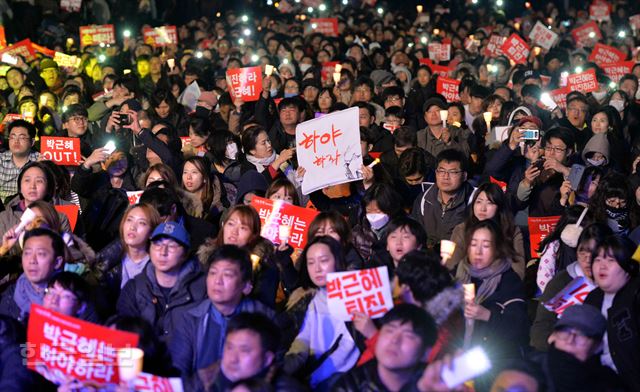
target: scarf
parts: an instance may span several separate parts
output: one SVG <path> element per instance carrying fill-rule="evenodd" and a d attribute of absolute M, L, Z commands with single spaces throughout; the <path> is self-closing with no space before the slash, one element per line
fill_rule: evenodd
<path fill-rule="evenodd" d="M 608 225 L 614 232 L 614 234 L 622 234 L 626 232 L 628 228 L 629 224 L 628 210 L 626 208 L 622 208 L 606 207 L 606 211 L 608 219 L 607 221 Z"/>
<path fill-rule="evenodd" d="M 501 280 L 502 274 L 512 267 L 509 259 L 504 259 L 496 260 L 487 267 L 483 269 L 477 269 L 470 265 L 467 257 L 465 257 L 461 263 L 460 262 L 456 274 L 456 279 L 461 283 L 471 283 L 471 278 L 481 280 L 480 287 L 476 289 L 476 294 L 475 301 L 478 305 L 482 303 L 494 293 Z"/>
<path fill-rule="evenodd" d="M 262 173 L 265 169 L 265 167 L 270 165 L 274 162 L 277 157 L 277 155 L 274 150 L 270 156 L 266 158 L 257 158 L 254 156 L 250 154 L 246 154 L 246 157 L 247 161 L 254 165 L 259 173 Z"/>
<path fill-rule="evenodd" d="M 36 303 L 34 304 L 42 305 L 43 301 L 44 293 L 38 293 L 33 286 L 24 273 L 21 274 L 16 283 L 13 299 L 21 311 L 21 317 L 24 318 L 30 311 L 31 304 Z"/>

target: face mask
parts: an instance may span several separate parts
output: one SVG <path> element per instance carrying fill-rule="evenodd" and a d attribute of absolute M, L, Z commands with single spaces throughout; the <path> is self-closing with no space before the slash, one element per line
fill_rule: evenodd
<path fill-rule="evenodd" d="M 271 89 L 270 92 L 270 96 L 273 97 L 277 96 L 278 92 L 278 89 Z"/>
<path fill-rule="evenodd" d="M 311 68 L 311 64 L 301 63 L 303 64 L 299 64 L 299 67 L 301 71 L 303 74 L 310 68 Z"/>
<path fill-rule="evenodd" d="M 600 102 L 605 98 L 607 93 L 606 91 L 602 92 L 595 91 L 593 92 L 592 93 L 593 97 L 599 102 Z"/>
<path fill-rule="evenodd" d="M 609 103 L 609 105 L 613 106 L 618 112 L 622 112 L 624 109 L 624 101 L 622 100 L 611 100 Z"/>
<path fill-rule="evenodd" d="M 381 213 L 368 213 L 367 212 L 366 217 L 369 222 L 373 230 L 378 230 L 385 226 L 389 220 L 389 219 L 388 215 Z"/>
<path fill-rule="evenodd" d="M 230 143 L 226 145 L 225 156 L 226 158 L 231 160 L 235 160 L 238 152 L 238 149 L 236 143 Z"/>
<path fill-rule="evenodd" d="M 207 108 L 200 106 L 196 106 L 195 111 L 195 117 L 207 119 L 209 117 L 210 113 L 210 112 Z"/>
<path fill-rule="evenodd" d="M 285 93 L 284 96 L 285 98 L 289 98 L 298 96 L 300 94 L 294 93 Z"/>
<path fill-rule="evenodd" d="M 593 166 L 600 166 L 604 164 L 605 162 L 605 160 L 596 160 L 588 158 L 587 161 L 587 162 Z"/>

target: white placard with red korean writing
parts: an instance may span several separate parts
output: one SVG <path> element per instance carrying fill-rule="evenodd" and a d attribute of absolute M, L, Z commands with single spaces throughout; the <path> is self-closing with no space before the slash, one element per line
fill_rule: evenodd
<path fill-rule="evenodd" d="M 142 191 L 127 191 L 127 197 L 129 201 L 129 204 L 132 205 L 138 204 L 141 197 L 144 191 L 140 190 Z"/>
<path fill-rule="evenodd" d="M 24 57 L 25 61 L 29 62 L 35 60 L 35 51 L 31 42 L 30 39 L 25 39 L 15 43 L 8 47 L 0 51 L 0 57 L 5 54 L 8 54 L 14 56 L 20 56 Z"/>
<path fill-rule="evenodd" d="M 549 29 L 543 24 L 538 20 L 529 34 L 529 39 L 535 44 L 549 51 L 558 38 L 558 34 Z"/>
<path fill-rule="evenodd" d="M 147 391 L 152 392 L 183 392 L 184 390 L 181 378 L 178 377 L 166 378 L 146 373 L 140 373 L 133 383 L 133 389 L 137 392 L 143 392 Z"/>
<path fill-rule="evenodd" d="M 574 305 L 583 304 L 588 294 L 597 287 L 596 285 L 584 277 L 579 276 L 575 278 L 551 299 L 543 303 L 544 307 L 548 310 L 554 312 L 560 316 L 566 308 Z"/>
<path fill-rule="evenodd" d="M 82 0 L 60 0 L 60 9 L 67 12 L 79 12 L 81 8 L 82 4 Z"/>
<path fill-rule="evenodd" d="M 302 184 L 302 193 L 305 195 L 328 186 L 357 181 L 363 178 L 361 169 L 363 164 L 360 141 L 359 120 L 359 109 L 355 107 L 328 114 L 319 118 L 303 122 L 296 127 L 296 150 L 299 166 L 304 167 L 306 171 Z"/>
<path fill-rule="evenodd" d="M 327 283 L 326 287 L 329 311 L 333 318 L 345 321 L 352 321 L 354 311 L 362 312 L 373 318 L 380 318 L 393 307 L 393 302 L 387 266 L 374 268 L 342 272 L 328 273 L 326 279 Z"/>
<path fill-rule="evenodd" d="M 245 102 L 258 101 L 262 90 L 262 75 L 260 66 L 255 67 L 249 67 L 227 70 L 226 75 L 228 87 L 232 98 L 240 97 Z"/>
<path fill-rule="evenodd" d="M 487 57 L 494 58 L 503 55 L 502 46 L 507 38 L 499 35 L 494 34 L 490 36 L 489 41 L 484 51 L 484 56 Z"/>
<path fill-rule="evenodd" d="M 82 159 L 80 149 L 80 138 L 58 137 L 42 137 L 40 147 L 41 147 L 40 151 L 44 159 L 54 161 L 57 165 L 68 166 L 78 166 Z"/>
<path fill-rule="evenodd" d="M 528 60 L 530 49 L 526 42 L 518 35 L 514 32 L 503 44 L 501 49 L 505 56 L 506 56 L 511 60 L 518 64 L 526 64 Z"/>

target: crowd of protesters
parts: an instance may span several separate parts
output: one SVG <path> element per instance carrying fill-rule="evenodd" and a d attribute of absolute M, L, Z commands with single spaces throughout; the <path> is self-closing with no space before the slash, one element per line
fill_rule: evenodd
<path fill-rule="evenodd" d="M 20 57 L 0 77 L 0 112 L 23 117 L 3 123 L 0 163 L 0 273 L 0 390 L 93 390 L 74 378 L 57 386 L 25 367 L 21 350 L 32 303 L 73 317 L 141 335 L 145 373 L 180 378 L 188 391 L 447 391 L 442 373 L 463 350 L 480 345 L 489 356 L 493 368 L 459 389 L 485 391 L 639 391 L 640 379 L 640 257 L 633 257 L 640 240 L 640 127 L 638 40 L 629 18 L 640 11 L 635 3 L 612 0 L 609 20 L 597 22 L 603 36 L 578 45 L 570 30 L 589 22 L 589 2 L 511 2 L 498 2 L 454 1 L 392 10 L 373 2 L 328 2 L 324 13 L 293 0 L 279 4 L 275 0 L 243 13 L 186 0 L 184 14 L 198 17 L 177 26 L 178 44 L 157 48 L 143 42 L 140 27 L 148 20 L 164 22 L 174 10 L 163 15 L 159 2 L 139 1 L 137 8 L 111 8 L 115 20 L 126 20 L 126 9 L 139 24 L 117 26 L 117 44 L 78 48 L 82 38 L 48 12 L 39 28 L 42 45 L 81 58 L 78 67 L 62 67 L 44 55 L 29 63 Z M 357 106 L 364 179 L 301 194 L 305 171 L 296 161 L 295 127 L 308 119 Z M 328 273 L 387 266 L 395 306 L 380 319 L 355 311 L 350 322 L 339 321 L 329 310 L 326 285 Z M 320 211 L 307 230 L 308 243 L 301 253 L 262 238 L 260 217 L 250 201 L 258 196 Z M 505 55 L 487 56 L 490 35 L 518 35 L 526 40 L 538 20 L 560 36 L 549 51 L 534 45 L 524 64 L 516 64 Z M 226 71 L 255 65 L 276 70 L 263 76 L 259 100 L 248 103 L 230 94 Z M 61 166 L 44 159 L 39 148 L 42 136 L 80 138 L 82 160 L 78 166 Z M 543 95 L 566 84 L 566 75 L 594 69 L 599 88 L 589 93 L 568 91 L 565 105 L 550 107 Z M 589 57 L 597 42 L 616 47 L 634 66 L 616 82 Z M 580 276 L 595 287 L 581 304 L 568 307 L 560 318 L 544 304 Z M 39 37 L 18 24 L 33 2 L 0 2 L 10 38 Z M 554 229 L 532 250 L 528 218 L 560 216 Z M 309 17 L 338 17 L 337 37 L 314 33 Z M 450 59 L 426 64 L 429 42 L 451 42 Z M 437 79 L 445 76 L 460 81 L 456 102 L 438 93 Z M 80 212 L 75 226 L 53 206 L 77 205 Z M 83 13 L 108 23 L 99 2 L 89 2 Z M 201 90 L 194 108 L 189 108 L 182 94 L 189 85 Z M 27 208 L 36 216 L 21 235 L 20 220 Z M 337 78 L 322 71 L 328 61 L 342 65 Z M 465 300 L 462 284 L 475 283 L 476 298 Z M 442 258 L 442 240 L 456 243 L 454 253 Z M 126 192 L 144 191 L 133 205 Z M 434 65 L 450 68 L 446 76 L 434 71 Z M 582 176 L 574 181 L 575 165 L 582 165 Z M 285 3 L 292 12 L 280 12 Z"/>

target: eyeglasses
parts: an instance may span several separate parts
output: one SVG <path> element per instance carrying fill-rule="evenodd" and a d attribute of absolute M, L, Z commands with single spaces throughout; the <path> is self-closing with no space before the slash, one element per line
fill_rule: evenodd
<path fill-rule="evenodd" d="M 445 177 L 446 176 L 452 177 L 456 177 L 462 173 L 462 171 L 460 170 L 451 170 L 437 169 L 435 173 L 439 176 Z"/>
<path fill-rule="evenodd" d="M 157 241 L 151 243 L 151 247 L 155 249 L 156 250 L 162 250 L 166 247 L 167 248 L 169 253 L 177 253 L 182 247 L 182 246 L 174 242 L 165 242 Z"/>
<path fill-rule="evenodd" d="M 401 98 L 397 96 L 390 96 L 386 98 L 386 101 L 391 102 L 400 102 L 401 100 Z"/>
<path fill-rule="evenodd" d="M 79 116 L 69 117 L 69 121 L 78 122 L 76 123 L 80 122 L 85 123 L 83 122 L 88 122 L 88 119 L 85 117 Z"/>
<path fill-rule="evenodd" d="M 57 298 L 62 302 L 72 303 L 77 301 L 78 300 L 76 296 L 72 294 L 66 293 L 63 292 L 65 291 L 57 291 L 51 288 L 46 288 L 45 291 L 45 296 Z"/>
<path fill-rule="evenodd" d="M 570 107 L 566 109 L 568 110 L 566 111 L 571 112 L 587 113 L 589 111 L 586 109 L 578 108 L 574 107 Z"/>
<path fill-rule="evenodd" d="M 17 141 L 16 140 L 21 142 L 25 141 L 30 140 L 30 136 L 22 135 L 10 135 L 8 139 L 13 141 Z"/>
<path fill-rule="evenodd" d="M 546 151 L 544 152 L 562 153 L 566 151 L 567 149 L 565 148 L 553 146 L 545 146 L 544 150 Z"/>

